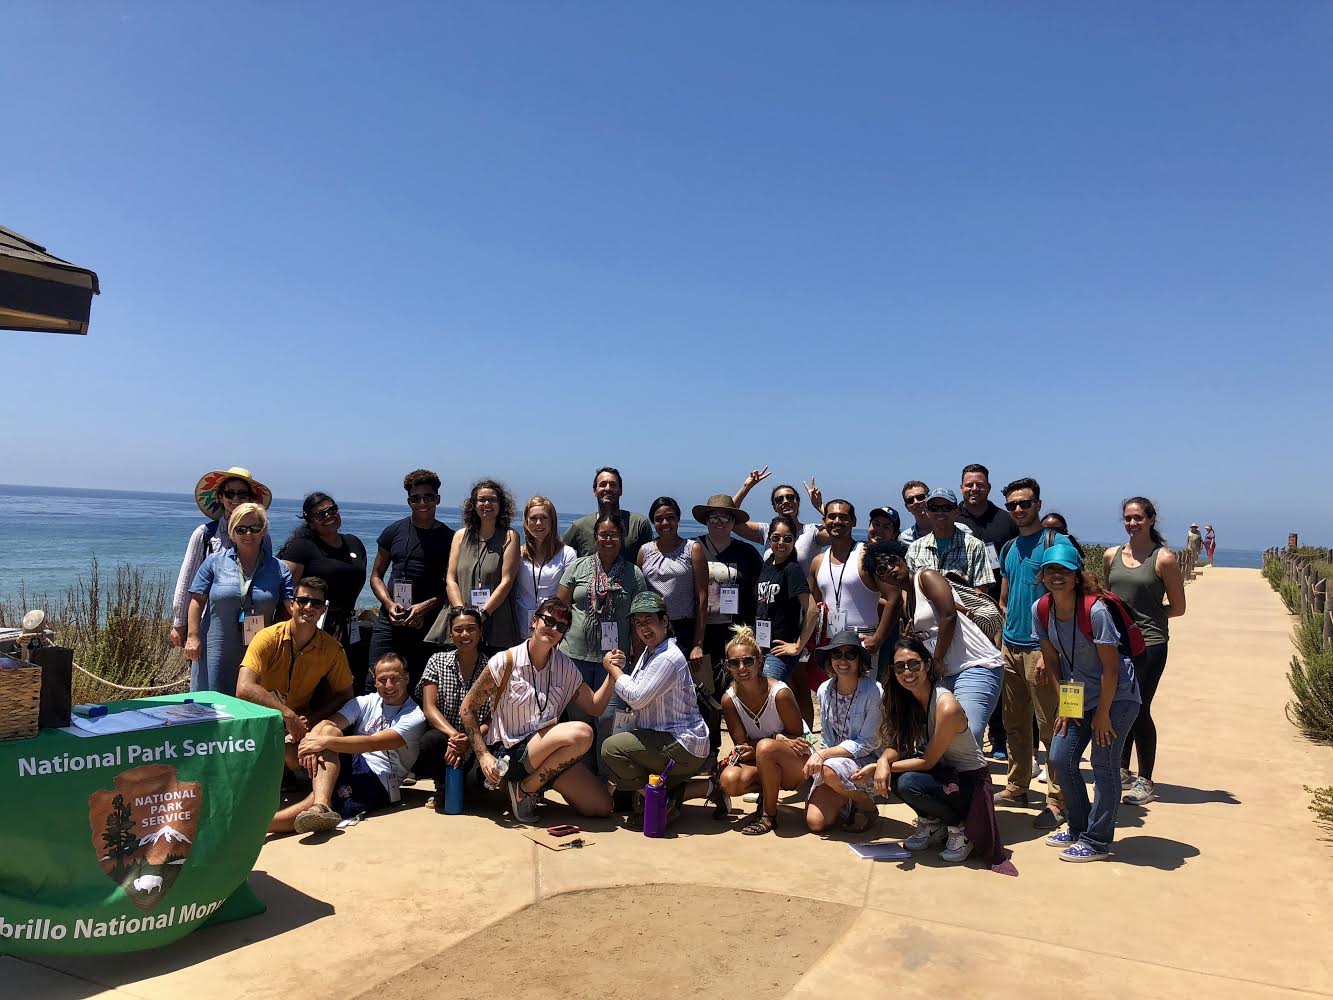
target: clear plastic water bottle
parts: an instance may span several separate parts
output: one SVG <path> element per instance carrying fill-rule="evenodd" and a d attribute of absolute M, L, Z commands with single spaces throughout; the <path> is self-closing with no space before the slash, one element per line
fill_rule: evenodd
<path fill-rule="evenodd" d="M 509 768 L 509 760 L 508 755 L 503 754 L 496 757 L 496 769 L 501 779 L 506 775 Z M 486 789 L 495 790 L 500 787 L 499 783 L 492 784 L 488 779 L 484 782 Z"/>

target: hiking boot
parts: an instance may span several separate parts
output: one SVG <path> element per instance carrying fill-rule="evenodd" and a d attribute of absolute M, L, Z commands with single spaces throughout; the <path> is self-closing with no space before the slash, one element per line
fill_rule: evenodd
<path fill-rule="evenodd" d="M 1133 782 L 1129 790 L 1122 798 L 1123 803 L 1138 806 L 1143 806 L 1155 799 L 1155 787 L 1152 781 L 1140 775 Z"/>
<path fill-rule="evenodd" d="M 944 840 L 946 836 L 945 824 L 941 820 L 918 816 L 916 822 L 916 830 L 903 841 L 903 847 L 910 851 L 919 851 Z"/>
<path fill-rule="evenodd" d="M 941 860 L 951 863 L 959 863 L 965 861 L 972 851 L 973 846 L 967 838 L 962 827 L 949 826 L 947 832 L 947 839 L 946 846 L 940 853 Z"/>

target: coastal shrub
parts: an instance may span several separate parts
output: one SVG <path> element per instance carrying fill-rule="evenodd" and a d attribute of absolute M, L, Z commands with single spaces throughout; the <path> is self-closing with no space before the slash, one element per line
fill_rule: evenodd
<path fill-rule="evenodd" d="M 1100 586 L 1105 586 L 1104 555 L 1108 546 L 1092 544 L 1083 544 L 1085 569 L 1095 578 Z"/>
<path fill-rule="evenodd" d="M 0 602 L 0 626 L 17 627 L 26 611 L 39 607 L 47 612 L 49 628 L 55 633 L 58 642 L 73 649 L 75 663 L 84 670 L 111 683 L 107 684 L 76 670 L 74 680 L 75 702 L 105 702 L 138 697 L 136 692 L 119 690 L 110 684 L 128 688 L 156 687 L 178 680 L 182 682 L 151 693 L 184 690 L 188 685 L 188 661 L 169 644 L 171 589 L 164 578 L 126 564 L 117 565 L 113 577 L 105 580 L 96 557 L 92 559 L 87 574 L 53 601 L 47 593 L 30 595 L 21 590 L 15 602 Z"/>
<path fill-rule="evenodd" d="M 1333 744 L 1333 650 L 1324 648 L 1321 622 L 1318 616 L 1307 612 L 1298 621 L 1292 638 L 1298 653 L 1292 657 L 1288 680 L 1293 696 L 1286 706 L 1286 716 L 1307 738 L 1317 742 Z"/>
<path fill-rule="evenodd" d="M 1303 786 L 1306 792 L 1312 794 L 1312 800 L 1309 807 L 1316 817 L 1316 822 L 1324 828 L 1327 833 L 1333 836 L 1333 786 L 1328 786 L 1321 788 L 1312 788 L 1308 786 Z"/>

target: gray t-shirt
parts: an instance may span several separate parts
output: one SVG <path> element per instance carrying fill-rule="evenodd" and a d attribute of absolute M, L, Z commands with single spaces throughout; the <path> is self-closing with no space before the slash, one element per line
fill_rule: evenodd
<path fill-rule="evenodd" d="M 378 692 L 352 699 L 342 707 L 338 713 L 351 724 L 354 735 L 373 735 L 390 728 L 405 739 L 405 746 L 399 749 L 371 751 L 361 754 L 369 768 L 379 779 L 388 793 L 391 801 L 399 802 L 401 781 L 410 771 L 418 756 L 420 739 L 428 724 L 423 712 L 413 699 L 407 698 L 400 706 L 386 706 Z"/>
<path fill-rule="evenodd" d="M 1102 668 L 1096 645 L 1118 646 L 1120 637 L 1110 614 L 1099 599 L 1093 605 L 1091 611 L 1092 642 L 1077 627 L 1077 614 L 1066 622 L 1057 619 L 1053 605 L 1050 612 L 1050 630 L 1044 627 L 1037 609 L 1040 599 L 1032 604 L 1033 635 L 1038 641 L 1049 640 L 1056 648 L 1060 657 L 1062 683 L 1077 681 L 1084 683 L 1084 707 L 1086 715 L 1096 708 L 1099 700 Z M 1114 701 L 1140 703 L 1140 697 L 1132 662 L 1117 651 L 1120 664 Z"/>
<path fill-rule="evenodd" d="M 641 514 L 621 510 L 617 515 L 622 531 L 622 554 L 629 563 L 636 563 L 639 549 L 653 540 L 653 529 L 647 518 Z M 580 558 L 596 554 L 595 524 L 598 514 L 590 514 L 577 519 L 566 531 L 562 540 L 565 545 L 572 547 Z"/>

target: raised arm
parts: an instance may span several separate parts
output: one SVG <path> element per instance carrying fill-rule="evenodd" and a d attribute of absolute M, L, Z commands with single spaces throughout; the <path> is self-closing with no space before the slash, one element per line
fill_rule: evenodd
<path fill-rule="evenodd" d="M 752 470 L 746 477 L 738 491 L 733 495 L 733 504 L 739 508 L 753 487 L 771 475 L 767 465 L 762 469 Z M 750 521 L 743 524 L 738 523 L 733 526 L 733 534 L 746 540 L 758 544 L 763 542 L 763 526 L 757 522 Z"/>

